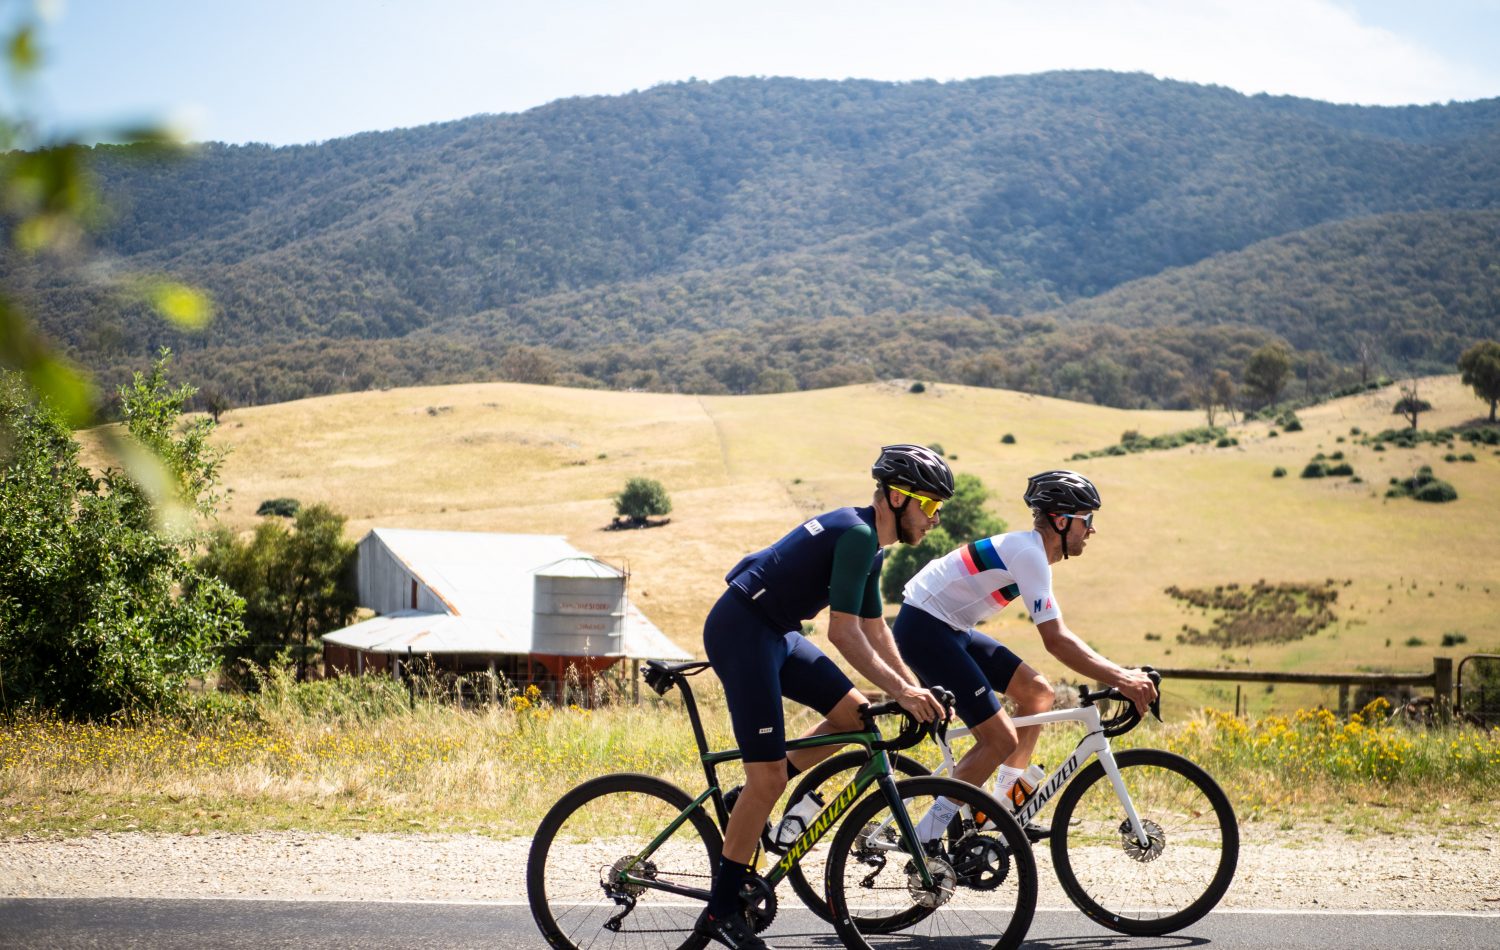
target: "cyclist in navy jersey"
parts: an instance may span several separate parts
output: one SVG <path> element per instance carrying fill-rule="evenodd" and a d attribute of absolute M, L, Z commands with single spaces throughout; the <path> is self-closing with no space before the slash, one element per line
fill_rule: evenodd
<path fill-rule="evenodd" d="M 999 768 L 995 784 L 996 798 L 1018 800 L 1011 792 L 1033 753 L 1041 727 L 1017 730 L 995 696 L 998 691 L 1015 701 L 1022 716 L 1051 710 L 1055 692 L 1044 676 L 1003 645 L 972 628 L 1014 600 L 1022 601 L 1050 654 L 1081 675 L 1119 688 L 1142 712 L 1156 697 L 1155 687 L 1144 672 L 1119 666 L 1096 652 L 1066 626 L 1052 587 L 1052 563 L 1082 554 L 1095 532 L 1092 519 L 1102 503 L 1094 483 L 1076 472 L 1056 470 L 1033 475 L 1023 496 L 1033 515 L 1033 530 L 1017 531 L 974 541 L 928 563 L 907 585 L 893 632 L 901 653 L 925 684 L 939 684 L 956 694 L 955 711 L 970 728 L 976 744 L 955 765 L 953 776 L 979 787 Z M 929 826 L 942 827 L 948 817 L 936 807 Z M 927 838 L 930 828 L 919 827 L 919 836 Z"/>
<path fill-rule="evenodd" d="M 941 503 L 953 495 L 953 474 L 941 456 L 926 447 L 904 444 L 885 446 L 870 471 L 878 484 L 870 507 L 836 509 L 804 522 L 771 546 L 742 559 L 726 576 L 728 587 L 705 619 L 704 642 L 707 657 L 723 683 L 737 745 L 744 753 L 746 782 L 733 805 L 711 898 L 697 925 L 698 932 L 730 947 L 765 947 L 740 914 L 740 891 L 762 831 L 790 776 L 833 754 L 835 747 L 799 750 L 787 761 L 782 696 L 818 710 L 825 718 L 805 736 L 860 729 L 859 706 L 868 701 L 839 667 L 800 632 L 803 622 L 830 608 L 828 639 L 855 669 L 923 722 L 942 716 L 943 708 L 902 661 L 883 616 L 879 584 L 885 546 L 898 541 L 915 545 L 938 522 Z"/>

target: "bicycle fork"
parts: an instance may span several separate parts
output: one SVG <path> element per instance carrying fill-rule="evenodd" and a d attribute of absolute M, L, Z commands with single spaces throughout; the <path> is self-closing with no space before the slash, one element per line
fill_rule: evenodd
<path fill-rule="evenodd" d="M 1101 737 L 1101 748 L 1095 750 L 1118 799 L 1126 813 L 1127 823 L 1140 848 L 1148 853 L 1151 849 L 1151 840 L 1135 808 L 1111 750 Z"/>

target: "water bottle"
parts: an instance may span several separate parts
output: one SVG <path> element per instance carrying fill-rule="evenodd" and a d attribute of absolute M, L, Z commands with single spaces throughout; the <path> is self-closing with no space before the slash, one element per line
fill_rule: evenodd
<path fill-rule="evenodd" d="M 1046 775 L 1045 768 L 1033 762 L 1017 779 L 1009 792 L 1009 802 L 1014 810 L 1019 811 L 1035 793 L 1037 787 Z"/>

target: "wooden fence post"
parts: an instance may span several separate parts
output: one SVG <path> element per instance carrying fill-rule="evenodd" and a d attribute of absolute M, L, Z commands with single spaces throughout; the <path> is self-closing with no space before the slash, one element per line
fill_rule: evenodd
<path fill-rule="evenodd" d="M 1433 665 L 1434 700 L 1439 720 L 1446 723 L 1450 719 L 1453 684 L 1453 662 L 1451 657 L 1434 657 Z"/>

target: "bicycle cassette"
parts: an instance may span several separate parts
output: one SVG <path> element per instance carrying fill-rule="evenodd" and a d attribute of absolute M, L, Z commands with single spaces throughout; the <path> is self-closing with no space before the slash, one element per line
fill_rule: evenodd
<path fill-rule="evenodd" d="M 601 884 L 607 894 L 621 893 L 633 898 L 638 897 L 645 892 L 645 885 L 622 882 L 622 874 L 630 868 L 634 877 L 651 880 L 657 877 L 657 866 L 649 860 L 640 861 L 633 856 L 626 856 L 617 860 L 601 877 Z"/>

